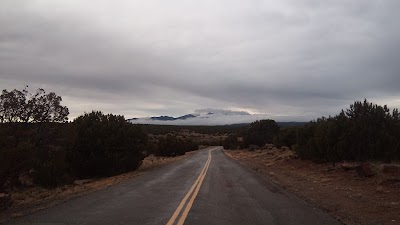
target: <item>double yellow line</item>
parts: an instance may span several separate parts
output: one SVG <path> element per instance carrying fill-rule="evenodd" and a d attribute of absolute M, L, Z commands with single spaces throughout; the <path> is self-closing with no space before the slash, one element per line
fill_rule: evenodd
<path fill-rule="evenodd" d="M 209 150 L 208 155 L 208 159 L 202 171 L 197 179 L 183 199 L 168 222 L 167 225 L 173 225 L 175 222 L 180 213 L 186 203 L 186 206 L 177 223 L 177 225 L 183 225 L 193 204 L 196 197 L 197 196 L 204 179 L 207 173 L 211 160 L 212 156 L 211 154 L 213 150 L 217 149 L 218 148 L 214 148 Z M 191 197 L 188 203 L 187 201 L 191 195 Z"/>

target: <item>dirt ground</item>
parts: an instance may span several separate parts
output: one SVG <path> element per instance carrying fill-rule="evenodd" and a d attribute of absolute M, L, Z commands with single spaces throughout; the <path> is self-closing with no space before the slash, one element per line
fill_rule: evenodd
<path fill-rule="evenodd" d="M 269 149 L 252 151 L 240 150 L 224 150 L 227 155 L 267 177 L 284 188 L 304 199 L 322 208 L 343 223 L 349 225 L 380 225 L 378 224 L 391 225 L 400 224 L 400 182 L 385 182 L 381 174 L 379 174 L 378 164 L 373 164 L 372 168 L 378 174 L 368 178 L 360 178 L 357 173 L 353 170 L 346 171 L 338 166 L 331 163 L 321 164 L 317 164 L 310 161 L 298 159 L 289 149 L 277 149 L 271 148 Z"/>
<path fill-rule="evenodd" d="M 152 155 L 144 159 L 142 164 L 138 170 L 111 177 L 91 180 L 80 180 L 75 182 L 75 184 L 62 186 L 54 189 L 47 189 L 39 187 L 33 187 L 20 190 L 16 190 L 11 193 L 13 203 L 12 207 L 0 213 L 0 223 L 4 222 L 13 217 L 17 217 L 59 204 L 69 199 L 75 198 L 89 193 L 95 191 L 100 190 L 132 178 L 139 176 L 147 171 L 163 166 L 188 157 L 195 152 L 188 152 L 184 155 L 175 157 L 156 157 Z"/>

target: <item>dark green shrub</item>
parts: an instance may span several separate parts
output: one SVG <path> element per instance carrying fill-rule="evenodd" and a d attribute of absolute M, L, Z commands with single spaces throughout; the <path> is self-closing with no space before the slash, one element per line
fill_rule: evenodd
<path fill-rule="evenodd" d="M 244 140 L 246 145 L 247 146 L 251 144 L 262 146 L 268 143 L 273 143 L 274 138 L 275 138 L 279 131 L 279 127 L 277 123 L 273 120 L 261 120 L 252 123 Z"/>
<path fill-rule="evenodd" d="M 243 146 L 243 141 L 238 141 L 239 136 L 237 135 L 239 134 L 231 134 L 223 141 L 223 145 L 224 149 L 232 150 L 240 148 L 244 147 Z M 242 137 L 241 139 L 243 139 Z"/>
<path fill-rule="evenodd" d="M 0 125 L 0 180 L 1 184 L 7 183 L 10 187 L 19 185 L 18 178 L 22 173 L 26 173 L 31 170 L 35 171 L 33 174 L 35 178 L 34 182 L 42 186 L 51 187 L 59 185 L 67 182 L 68 172 L 65 157 L 66 152 L 65 147 L 71 145 L 69 134 L 71 128 L 70 124 L 51 123 L 6 123 Z"/>
<path fill-rule="evenodd" d="M 298 127 L 290 127 L 286 128 L 281 128 L 279 132 L 275 137 L 273 140 L 273 144 L 277 147 L 279 148 L 283 146 L 287 146 L 287 147 L 291 148 L 296 144 L 297 140 L 297 133 Z"/>
<path fill-rule="evenodd" d="M 20 174 L 33 168 L 33 159 L 35 151 L 34 145 L 31 142 L 27 141 L 25 142 L 21 142 L 17 144 L 17 145 L 13 147 L 9 146 L 0 148 L 0 191 L 7 189 L 11 186 L 14 186 L 18 184 L 18 178 Z"/>
<path fill-rule="evenodd" d="M 173 156 L 184 155 L 186 152 L 196 150 L 198 149 L 198 144 L 194 143 L 191 139 L 186 139 L 184 140 L 177 137 L 176 135 L 169 134 L 164 137 L 161 137 L 158 142 L 157 147 L 158 145 L 155 155 L 160 156 Z"/>
<path fill-rule="evenodd" d="M 70 153 L 71 169 L 73 174 L 81 178 L 99 176 L 107 176 L 133 170 L 139 167 L 144 157 L 142 153 L 147 142 L 147 136 L 138 125 L 134 125 L 126 122 L 124 117 L 109 114 L 105 116 L 103 113 L 93 111 L 77 118 L 73 122 L 76 132 L 76 141 L 74 146 Z"/>
<path fill-rule="evenodd" d="M 60 147 L 52 146 L 46 146 L 46 147 L 37 151 L 35 157 L 36 158 L 34 168 L 34 182 L 42 186 L 49 187 L 55 187 L 72 181 L 72 180 L 68 173 L 68 166 L 66 162 L 66 151 Z"/>

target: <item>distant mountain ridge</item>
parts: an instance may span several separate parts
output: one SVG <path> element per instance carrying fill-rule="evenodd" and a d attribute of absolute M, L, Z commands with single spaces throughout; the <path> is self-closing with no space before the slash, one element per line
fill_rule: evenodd
<path fill-rule="evenodd" d="M 187 114 L 179 117 L 163 116 L 160 116 L 150 117 L 151 120 L 166 121 L 183 120 L 190 118 L 198 117 L 195 115 L 191 114 Z"/>
<path fill-rule="evenodd" d="M 193 113 L 175 117 L 166 115 L 158 116 L 147 117 L 127 119 L 127 121 L 132 123 L 139 124 L 149 124 L 172 125 L 205 125 L 209 126 L 218 125 L 241 124 L 249 124 L 257 120 L 270 119 L 271 117 L 266 114 L 251 114 L 245 111 L 238 111 L 219 109 L 214 109 L 209 108 L 197 110 Z M 280 127 L 297 126 L 301 126 L 305 123 L 299 122 L 281 122 Z M 287 120 L 287 119 L 283 121 L 294 121 L 292 120 Z"/>

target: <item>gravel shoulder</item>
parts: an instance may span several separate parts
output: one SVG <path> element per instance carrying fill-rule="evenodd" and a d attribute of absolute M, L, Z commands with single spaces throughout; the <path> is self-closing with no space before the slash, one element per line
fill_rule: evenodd
<path fill-rule="evenodd" d="M 331 163 L 317 164 L 307 160 L 300 160 L 288 149 L 271 149 L 251 151 L 245 150 L 224 150 L 225 154 L 256 171 L 270 180 L 307 201 L 317 205 L 343 223 L 349 225 L 375 225 L 379 224 L 388 225 L 400 224 L 400 183 L 392 182 L 384 182 L 378 171 L 374 177 L 362 178 L 353 170 L 346 171 Z"/>

